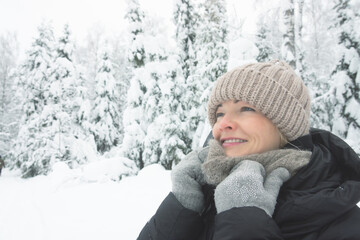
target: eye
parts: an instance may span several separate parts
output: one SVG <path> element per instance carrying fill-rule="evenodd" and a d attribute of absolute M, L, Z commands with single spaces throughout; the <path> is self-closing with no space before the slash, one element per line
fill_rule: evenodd
<path fill-rule="evenodd" d="M 242 107 L 241 110 L 241 112 L 247 111 L 256 112 L 256 110 L 250 107 Z"/>
<path fill-rule="evenodd" d="M 217 113 L 216 114 L 216 119 L 217 119 L 224 116 L 224 113 L 219 112 Z"/>

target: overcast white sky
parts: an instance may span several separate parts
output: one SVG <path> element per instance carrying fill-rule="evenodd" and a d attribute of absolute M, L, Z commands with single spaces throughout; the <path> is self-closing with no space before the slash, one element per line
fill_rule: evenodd
<path fill-rule="evenodd" d="M 0 35 L 6 31 L 17 32 L 19 41 L 21 42 L 21 50 L 27 49 L 35 35 L 37 27 L 43 19 L 52 20 L 55 30 L 61 30 L 65 22 L 69 24 L 76 39 L 81 41 L 85 37 L 88 30 L 95 24 L 100 24 L 105 26 L 107 31 L 115 31 L 122 28 L 123 15 L 126 8 L 126 0 L 0 0 Z M 171 18 L 173 0 L 139 0 L 141 4 L 148 12 L 162 16 L 169 19 Z M 245 19 L 247 16 L 249 20 L 247 25 L 252 26 L 252 7 L 247 0 L 228 0 L 228 11 L 234 13 L 235 10 L 238 18 Z"/>

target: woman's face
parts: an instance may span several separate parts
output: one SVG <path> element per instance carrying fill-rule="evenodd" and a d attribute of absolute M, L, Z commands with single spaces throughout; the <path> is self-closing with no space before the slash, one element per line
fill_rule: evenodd
<path fill-rule="evenodd" d="M 214 138 L 220 142 L 225 151 L 226 155 L 231 157 L 238 156 L 242 156 L 251 154 L 260 153 L 272 150 L 279 149 L 281 140 L 279 132 L 273 123 L 261 113 L 251 105 L 245 102 L 239 101 L 227 101 L 220 105 L 219 106 L 216 112 L 217 121 L 212 129 Z"/>

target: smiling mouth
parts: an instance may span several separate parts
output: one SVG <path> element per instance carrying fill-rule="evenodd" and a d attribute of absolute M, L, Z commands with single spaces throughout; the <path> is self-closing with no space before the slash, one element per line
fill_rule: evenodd
<path fill-rule="evenodd" d="M 226 140 L 221 140 L 222 145 L 225 146 L 230 146 L 238 144 L 247 142 L 247 140 L 243 139 L 224 139 Z"/>

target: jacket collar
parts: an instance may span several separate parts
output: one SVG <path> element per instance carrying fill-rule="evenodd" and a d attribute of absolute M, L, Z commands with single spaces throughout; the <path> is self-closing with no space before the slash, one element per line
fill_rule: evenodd
<path fill-rule="evenodd" d="M 293 189 L 300 188 L 298 187 L 305 188 L 316 186 L 319 182 L 331 179 L 334 181 L 338 181 L 343 182 L 347 180 L 351 180 L 360 181 L 360 159 L 351 147 L 338 137 L 327 131 L 318 129 L 311 129 L 309 134 L 299 138 L 291 142 L 284 147 L 289 148 L 296 148 L 302 150 L 308 150 L 312 151 L 312 155 L 309 164 L 298 172 L 293 179 L 289 181 L 288 186 Z"/>
<path fill-rule="evenodd" d="M 313 150 L 313 146 L 312 135 L 311 137 L 312 130 L 310 130 L 310 134 L 305 135 L 294 140 L 288 143 L 284 146 L 284 148 L 306 150 L 311 151 Z"/>

